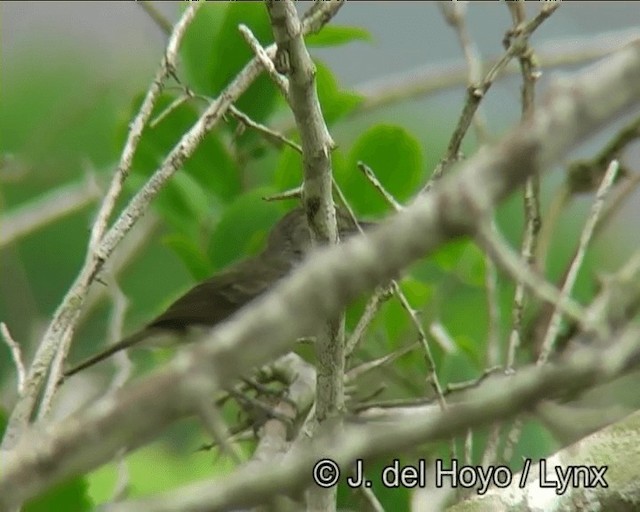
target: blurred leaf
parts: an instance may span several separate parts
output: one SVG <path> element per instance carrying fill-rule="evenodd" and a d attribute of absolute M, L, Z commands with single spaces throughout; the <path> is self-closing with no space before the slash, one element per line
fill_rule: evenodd
<path fill-rule="evenodd" d="M 188 269 L 195 281 L 202 281 L 213 273 L 213 269 L 206 255 L 194 240 L 190 237 L 178 233 L 174 233 L 163 237 L 163 243 L 175 251 Z"/>
<path fill-rule="evenodd" d="M 471 358 L 477 369 L 484 365 L 484 355 L 486 348 L 486 335 L 488 323 L 488 318 L 486 300 L 486 289 L 479 287 L 471 287 L 459 283 L 454 293 L 450 293 L 448 302 L 442 306 L 440 320 L 460 349 Z"/>
<path fill-rule="evenodd" d="M 210 3 L 201 9 L 185 37 L 183 61 L 189 77 L 197 84 L 199 91 L 215 98 L 254 56 L 251 50 L 238 30 L 238 24 L 246 24 L 263 46 L 270 44 L 273 38 L 267 12 L 262 4 L 250 2 L 236 2 L 232 3 Z M 264 121 L 274 109 L 279 93 L 269 78 L 264 73 L 248 89 L 235 104 L 239 109 L 258 122 Z"/>
<path fill-rule="evenodd" d="M 466 248 L 458 264 L 458 276 L 463 282 L 469 285 L 483 288 L 485 287 L 486 261 L 485 255 L 475 243 L 468 241 Z"/>
<path fill-rule="evenodd" d="M 467 248 L 469 241 L 462 239 L 457 239 L 449 242 L 439 248 L 431 255 L 430 260 L 446 272 L 450 272 L 454 270 Z"/>
<path fill-rule="evenodd" d="M 274 174 L 274 183 L 276 188 L 281 191 L 292 189 L 301 185 L 303 180 L 302 161 L 302 157 L 298 152 L 287 146 L 280 152 L 280 156 Z"/>
<path fill-rule="evenodd" d="M 416 279 L 410 276 L 405 276 L 400 283 L 400 287 L 410 304 L 415 309 L 419 309 L 431 298 L 433 291 L 432 287 L 423 282 Z"/>
<path fill-rule="evenodd" d="M 456 345 L 463 355 L 464 353 L 469 361 L 473 362 L 474 366 L 473 368 L 467 363 L 466 365 L 470 371 L 468 375 L 460 376 L 460 370 L 462 369 L 463 365 L 459 363 L 453 363 L 456 368 L 458 378 L 468 378 L 470 379 L 475 377 L 475 370 L 483 366 L 484 348 L 484 343 L 479 344 L 477 339 L 474 339 L 466 335 L 462 334 L 455 337 L 454 340 Z"/>
<path fill-rule="evenodd" d="M 88 484 L 85 478 L 75 478 L 58 485 L 24 505 L 22 509 L 25 512 L 40 512 L 63 511 L 81 512 L 95 509 L 93 504 L 87 493 L 88 488 Z"/>
<path fill-rule="evenodd" d="M 382 315 L 384 326 L 389 342 L 389 348 L 394 349 L 398 348 L 403 336 L 409 328 L 410 321 L 406 311 L 397 300 L 390 300 L 382 307 Z"/>
<path fill-rule="evenodd" d="M 330 69 L 321 62 L 316 60 L 315 63 L 317 71 L 316 78 L 318 95 L 325 121 L 329 126 L 337 120 L 355 109 L 362 102 L 362 97 L 356 93 L 342 90 L 340 89 L 337 81 Z"/>
<path fill-rule="evenodd" d="M 210 92 L 212 69 L 216 55 L 214 44 L 215 35 L 220 32 L 225 13 L 232 4 L 224 2 L 210 2 L 201 8 L 191 23 L 183 39 L 181 50 L 182 61 L 187 75 L 188 83 L 192 84 L 198 91 Z M 187 9 L 187 4 L 183 4 L 183 9 Z"/>
<path fill-rule="evenodd" d="M 371 167 L 377 178 L 385 188 L 390 193 L 400 202 L 407 200 L 415 191 L 421 179 L 423 158 L 421 147 L 417 140 L 403 128 L 398 126 L 380 124 L 373 127 L 359 137 L 350 152 L 346 168 L 340 172 L 339 181 L 346 195 L 351 199 L 354 206 L 361 214 L 374 214 L 388 211 L 389 207 L 376 190 L 357 168 L 357 163 L 361 161 Z"/>
<path fill-rule="evenodd" d="M 459 239 L 450 242 L 436 251 L 432 256 L 432 261 L 437 264 L 439 268 L 448 273 L 452 273 L 463 283 L 471 286 L 485 288 L 486 262 L 485 255 L 474 242 L 468 239 Z"/>
<path fill-rule="evenodd" d="M 553 437 L 550 431 L 545 428 L 537 421 L 529 420 L 524 422 L 524 425 L 522 429 L 521 440 L 515 447 L 511 461 L 507 461 L 514 470 L 519 471 L 522 466 L 522 461 L 526 458 L 538 459 L 548 456 L 548 454 L 553 453 L 560 448 L 559 444 Z"/>
<path fill-rule="evenodd" d="M 214 133 L 210 133 L 200 143 L 192 156 L 184 163 L 182 171 L 188 174 L 206 190 L 215 194 L 224 201 L 230 199 L 240 192 L 241 187 L 239 170 L 228 150 Z M 173 109 L 152 127 L 147 126 L 144 130 L 132 164 L 132 171 L 149 177 L 166 158 L 169 152 L 180 140 L 186 131 L 192 127 L 199 117 L 199 113 L 194 104 L 186 102 Z M 136 114 L 142 100 L 142 95 L 138 95 L 134 102 L 130 113 L 121 125 L 119 145 L 123 144 L 127 133 L 129 120 Z M 152 119 L 161 114 L 167 113 L 167 109 L 175 99 L 173 95 L 165 94 L 158 100 Z"/>
<path fill-rule="evenodd" d="M 215 134 L 209 134 L 199 145 L 194 153 L 174 175 L 160 192 L 153 205 L 174 228 L 183 234 L 187 233 L 196 239 L 209 224 L 211 215 L 221 203 L 234 198 L 241 190 L 240 173 L 239 168 L 225 146 Z M 133 173 L 128 182 L 129 189 L 133 191 L 138 190 L 152 173 L 156 171 L 187 130 L 191 128 L 199 116 L 194 104 L 184 103 L 173 109 L 152 127 L 145 128 L 133 161 L 132 168 Z M 167 112 L 167 107 L 175 100 L 171 95 L 165 94 L 160 99 L 154 113 L 154 117 Z M 128 128 L 128 122 L 123 121 L 120 131 L 120 145 L 124 141 Z M 127 120 L 136 112 L 143 96 L 139 96 L 135 101 Z"/>
<path fill-rule="evenodd" d="M 260 198 L 274 192 L 268 189 L 255 189 L 239 197 L 226 209 L 214 230 L 211 239 L 208 253 L 215 269 L 222 268 L 246 255 L 256 254 L 263 248 L 267 233 L 283 213 L 281 206 L 274 202 L 266 202 Z"/>
<path fill-rule="evenodd" d="M 183 485 L 214 476 L 228 474 L 233 468 L 233 463 L 226 457 L 219 457 L 213 465 L 211 460 L 214 455 L 210 452 L 196 452 L 196 447 L 210 440 L 204 437 L 200 437 L 196 431 L 192 433 L 188 426 L 187 433 L 197 437 L 188 443 L 188 447 L 181 449 L 175 438 L 170 442 L 149 444 L 127 455 L 126 462 L 129 479 L 129 497 L 133 498 L 165 492 Z M 87 478 L 90 484 L 90 494 L 96 503 L 110 502 L 114 487 L 117 483 L 119 471 L 117 463 L 109 463 L 102 466 L 89 474 Z M 149 470 L 161 467 L 161 471 Z M 59 509 L 65 512 L 72 512 L 68 509 Z M 182 435 L 181 441 L 187 436 Z"/>
<path fill-rule="evenodd" d="M 325 25 L 321 31 L 315 34 L 310 34 L 305 37 L 305 41 L 308 46 L 322 47 L 342 45 L 357 40 L 368 41 L 372 41 L 372 36 L 366 29 L 359 27 L 342 26 L 332 25 Z"/>
<path fill-rule="evenodd" d="M 2 408 L 0 408 L 0 438 L 2 438 L 4 434 L 6 427 L 8 419 L 8 416 L 6 410 Z"/>
<path fill-rule="evenodd" d="M 111 139 L 116 122 L 117 105 L 123 101 L 122 87 L 117 82 L 120 69 L 114 69 L 107 82 L 95 77 L 104 75 L 92 55 L 74 45 L 59 40 L 45 46 L 39 43 L 13 48 L 14 59 L 3 59 L 2 90 L 0 97 L 0 153 L 13 159 L 24 176 L 6 197 L 7 204 L 14 204 L 27 197 L 31 198 L 67 180 L 81 176 L 87 165 L 100 171 L 114 160 L 113 148 L 104 142 Z"/>

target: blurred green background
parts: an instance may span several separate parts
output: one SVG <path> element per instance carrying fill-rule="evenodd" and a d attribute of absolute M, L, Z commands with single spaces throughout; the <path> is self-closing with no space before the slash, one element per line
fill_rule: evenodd
<path fill-rule="evenodd" d="M 25 38 L 3 62 L 0 102 L 0 211 L 2 219 L 47 193 L 92 177 L 104 191 L 117 163 L 128 130 L 162 53 L 164 35 L 158 30 L 152 43 L 113 62 L 96 48 L 84 48 L 62 35 Z M 294 202 L 263 202 L 261 197 L 300 185 L 301 159 L 292 149 L 276 147 L 230 117 L 206 138 L 192 157 L 153 203 L 151 215 L 158 220 L 146 241 L 119 275 L 110 276 L 108 264 L 101 281 L 115 277 L 128 302 L 123 332 L 130 332 L 155 315 L 194 283 L 239 258 L 259 250 L 268 229 Z M 348 48 L 380 45 L 377 33 L 355 26 L 328 27 L 321 36 L 308 40 L 318 68 L 318 89 L 324 113 L 338 147 L 333 156 L 335 176 L 356 212 L 365 219 L 381 219 L 391 210 L 355 168 L 358 161 L 366 162 L 398 201 L 408 201 L 425 182 L 443 152 L 458 115 L 464 88 L 370 111 L 361 111 L 362 97 L 341 82 L 329 61 L 342 58 L 351 69 Z M 245 22 L 265 46 L 273 40 L 264 8 L 248 3 L 215 4 L 203 8 L 187 33 L 181 53 L 180 79 L 200 96 L 157 118 L 180 93 L 180 87 L 172 81 L 153 113 L 158 123 L 145 131 L 118 208 L 122 208 L 205 107 L 207 98 L 214 98 L 252 55 L 235 27 Z M 433 348 L 442 384 L 478 377 L 486 366 L 487 316 L 484 255 L 472 244 L 465 240 L 452 243 L 412 267 L 400 284 L 425 326 L 441 321 L 455 342 L 449 353 L 435 343 Z M 97 205 L 96 201 L 0 249 L 0 316 L 23 347 L 27 362 L 53 312 L 82 265 Z M 194 450 L 208 440 L 195 421 L 185 421 L 167 432 L 160 440 L 126 457 L 131 495 L 143 495 L 233 468 L 227 459 Z M 87 510 L 113 495 L 118 467 L 115 462 L 32 503 L 28 510 L 52 510 L 53 503 L 65 510 Z M 354 358 L 356 364 L 415 342 L 416 332 L 397 301 L 389 300 L 371 326 L 365 346 Z M 292 119 L 274 85 L 262 76 L 235 105 L 258 122 L 280 127 L 289 125 Z M 381 376 L 388 385 L 378 399 L 429 395 L 422 354 L 414 352 L 401 358 Z M 575 246 L 582 220 L 593 198 L 585 196 L 573 201 L 555 232 L 547 265 L 551 278 L 560 276 Z M 632 240 L 619 241 L 615 228 L 598 240 L 581 273 L 575 296 L 587 300 L 595 289 L 595 275 L 623 260 Z M 69 358 L 75 362 L 104 346 L 113 305 L 106 295 L 83 316 Z M 62 390 L 54 414 L 60 417 L 102 393 L 114 366 L 106 363 L 79 377 L 85 385 Z M 530 422 L 512 460 L 549 454 L 557 445 L 544 429 Z M 521 199 L 515 196 L 499 209 L 499 224 L 514 246 L 519 245 L 522 224 Z M 0 404 L 6 412 L 15 399 L 15 375 L 6 344 L 0 344 Z M 507 339 L 513 288 L 508 279 L 500 277 L 501 339 Z M 406 507 L 409 491 L 375 489 L 378 496 L 388 509 Z M 517 109 L 506 113 L 498 111 L 490 124 L 496 138 L 518 117 Z M 135 354 L 136 372 L 146 371 L 166 358 L 167 354 Z M 560 179 L 557 175 L 543 182 L 543 206 L 550 202 Z M 353 328 L 364 305 L 364 297 L 347 312 L 347 327 Z M 409 456 L 449 455 L 448 445 Z M 480 458 L 485 433 L 478 433 L 473 456 Z M 462 148 L 472 154 L 475 142 L 472 129 Z M 356 506 L 357 498 L 344 491 L 340 493 L 345 505 Z M 532 348 L 525 345 L 520 356 L 526 362 Z M 224 412 L 231 423 L 237 411 L 231 408 Z M 498 54 L 500 37 L 496 36 L 494 52 Z M 596 145 L 581 149 L 588 156 Z"/>

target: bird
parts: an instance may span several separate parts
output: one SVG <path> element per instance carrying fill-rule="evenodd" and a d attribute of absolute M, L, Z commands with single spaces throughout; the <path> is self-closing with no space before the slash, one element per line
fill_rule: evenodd
<path fill-rule="evenodd" d="M 190 289 L 169 306 L 166 310 L 141 329 L 63 372 L 63 380 L 99 362 L 120 351 L 134 346 L 172 344 L 189 341 L 196 331 L 212 327 L 228 318 L 254 299 L 268 290 L 278 281 L 289 274 L 305 257 L 313 246 L 311 233 L 308 227 L 305 208 L 296 207 L 283 216 L 269 232 L 264 250 L 254 256 L 248 257 L 227 267 Z M 336 216 L 339 235 L 343 238 L 359 232 L 358 226 L 366 230 L 372 223 L 356 221 L 345 209 L 336 207 Z"/>

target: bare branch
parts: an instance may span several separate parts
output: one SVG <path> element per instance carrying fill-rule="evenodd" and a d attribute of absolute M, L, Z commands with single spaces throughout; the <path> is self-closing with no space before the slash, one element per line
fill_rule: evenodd
<path fill-rule="evenodd" d="M 453 238 L 473 232 L 497 204 L 533 173 L 545 170 L 575 144 L 626 109 L 640 102 L 640 41 L 555 86 L 541 109 L 526 123 L 511 131 L 498 145 L 471 158 L 456 173 L 446 177 L 433 192 L 413 203 L 365 236 L 354 237 L 337 246 L 318 251 L 299 270 L 248 308 L 213 330 L 205 339 L 179 354 L 169 365 L 58 423 L 24 434 L 13 451 L 3 454 L 3 471 L 0 477 L 0 509 L 16 505 L 64 479 L 90 469 L 113 457 L 125 444 L 130 450 L 149 440 L 174 421 L 192 413 L 198 400 L 253 368 L 286 351 L 297 337 L 304 335 L 341 310 L 350 300 L 386 281 L 404 267 Z M 448 438 L 472 426 L 507 417 L 562 389 L 570 392 L 618 374 L 636 360 L 639 333 L 632 328 L 612 338 L 620 340 L 602 350 L 580 350 L 565 363 L 522 370 L 511 379 L 507 395 L 503 385 L 473 391 L 468 400 L 433 417 L 387 424 L 353 429 L 331 442 L 329 452 L 324 445 L 307 451 L 286 464 L 260 472 L 252 468 L 250 474 L 241 470 L 213 485 L 206 481 L 201 493 L 189 488 L 181 490 L 190 499 L 208 499 L 209 510 L 217 503 L 260 498 L 268 491 L 263 484 L 278 482 L 281 490 L 308 483 L 309 469 L 319 456 L 333 456 L 346 468 L 356 457 L 373 455 L 410 446 L 427 439 Z M 159 500 L 166 507 L 172 503 L 164 496 Z M 255 489 L 255 493 L 248 497 L 247 488 Z M 90 442 L 98 436 L 101 443 Z"/>
<path fill-rule="evenodd" d="M 22 353 L 19 345 L 13 338 L 7 326 L 4 322 L 0 322 L 0 333 L 8 346 L 11 352 L 17 374 L 17 390 L 19 394 L 22 394 L 24 390 L 24 386 L 26 378 L 26 372 L 22 357 Z"/>
<path fill-rule="evenodd" d="M 34 410 L 38 394 L 50 364 L 61 342 L 61 337 L 73 330 L 90 285 L 114 249 L 145 212 L 150 202 L 182 164 L 195 150 L 206 135 L 220 120 L 228 108 L 251 84 L 260 75 L 262 68 L 258 59 L 254 58 L 244 68 L 169 153 L 160 167 L 134 197 L 103 238 L 97 237 L 103 230 L 102 222 L 106 222 L 125 175 L 117 171 L 92 235 L 93 240 L 101 239 L 98 247 L 91 246 L 85 264 L 55 313 L 36 354 L 25 385 L 26 391 L 11 413 L 1 447 L 5 451 L 15 445 Z M 342 3 L 333 1 L 324 3 L 315 11 L 315 16 L 305 19 L 302 29 L 306 34 L 321 27 L 322 20 L 330 20 Z M 118 170 L 128 168 L 140 134 L 139 127 L 151 112 L 141 109 L 128 138 Z M 186 22 L 194 16 L 190 7 L 174 30 L 175 37 L 171 37 L 167 54 L 172 55 L 177 47 Z M 270 55 L 275 55 L 275 45 L 271 45 L 266 51 Z M 155 93 L 149 92 L 148 97 L 156 97 Z M 143 107 L 149 103 L 145 101 Z"/>
<path fill-rule="evenodd" d="M 559 331 L 562 318 L 562 313 L 559 308 L 568 300 L 576 280 L 578 272 L 583 263 L 587 247 L 590 241 L 597 223 L 600 217 L 604 201 L 614 182 L 614 180 L 619 168 L 618 162 L 614 159 L 609 166 L 600 187 L 597 192 L 596 197 L 589 216 L 581 234 L 578 249 L 569 269 L 569 271 L 562 287 L 560 301 L 556 306 L 543 341 L 541 351 L 538 360 L 538 364 L 542 364 L 546 362 L 553 350 L 556 339 Z"/>
<path fill-rule="evenodd" d="M 289 95 L 289 84 L 287 78 L 278 73 L 272 60 L 248 27 L 243 24 L 239 24 L 238 29 L 243 37 L 254 53 L 273 82 L 277 85 L 285 99 L 288 99 Z"/>
<path fill-rule="evenodd" d="M 34 231 L 88 205 L 96 200 L 100 196 L 100 191 L 93 177 L 90 174 L 84 182 L 66 185 L 41 196 L 31 202 L 21 206 L 10 212 L 6 213 L 0 221 L 2 228 L 0 232 L 0 248 L 11 243 L 20 238 L 28 235 Z"/>
<path fill-rule="evenodd" d="M 294 450 L 275 466 L 270 462 L 257 467 L 241 468 L 229 476 L 194 484 L 156 496 L 138 499 L 110 506 L 108 512 L 137 512 L 143 510 L 166 512 L 179 509 L 188 512 L 246 507 L 262 503 L 275 493 L 293 493 L 312 479 L 311 468 L 320 460 L 330 459 L 346 470 L 357 459 L 370 458 L 403 450 L 414 450 L 417 444 L 444 439 L 463 433 L 469 428 L 487 425 L 540 403 L 547 397 L 555 395 L 558 389 L 574 391 L 611 377 L 613 371 L 621 371 L 609 365 L 614 361 L 618 361 L 630 346 L 634 345 L 637 354 L 640 333 L 637 328 L 629 330 L 610 350 L 586 350 L 562 364 L 527 367 L 509 379 L 509 386 L 506 390 L 502 382 L 488 381 L 479 388 L 467 393 L 462 401 L 441 412 L 429 406 L 404 413 L 389 411 L 387 415 L 369 422 L 348 424 L 339 435 L 322 438 L 322 442 L 307 449 Z M 614 455 L 599 451 L 598 464 L 612 464 Z"/>
<path fill-rule="evenodd" d="M 130 128 L 120 161 L 110 186 L 102 203 L 91 231 L 88 250 L 84 265 L 78 276 L 56 311 L 50 324 L 36 353 L 25 384 L 25 391 L 11 413 L 0 448 L 4 450 L 9 449 L 14 445 L 34 413 L 39 393 L 52 361 L 57 364 L 57 369 L 52 370 L 52 374 L 60 373 L 80 311 L 82 304 L 86 297 L 89 286 L 108 256 L 144 210 L 152 196 L 136 209 L 133 204 L 123 213 L 129 221 L 126 228 L 120 228 L 117 223 L 110 235 L 115 231 L 115 236 L 104 236 L 108 220 L 114 208 L 132 163 L 135 151 L 145 125 L 151 114 L 154 105 L 162 89 L 165 80 L 173 71 L 178 48 L 186 30 L 201 4 L 194 4 L 187 9 L 175 27 L 169 41 L 163 61 L 139 111 Z M 41 407 L 46 410 L 50 405 L 43 400 Z M 140 197 L 144 190 L 135 197 Z"/>
<path fill-rule="evenodd" d="M 302 197 L 313 236 L 316 241 L 334 244 L 338 242 L 338 233 L 332 194 L 332 173 L 331 152 L 335 145 L 326 126 L 317 93 L 315 76 L 316 70 L 304 42 L 300 22 L 293 2 L 287 1 L 267 1 L 267 7 L 276 43 L 275 70 L 289 76 L 288 100 L 301 138 L 303 171 L 304 175 Z M 326 317 L 327 322 L 318 334 L 316 344 L 316 355 L 317 373 L 315 415 L 319 424 L 332 418 L 338 425 L 344 409 L 344 376 L 345 370 L 344 341 L 344 315 Z M 337 488 L 323 488 L 316 486 L 310 488 L 307 497 L 309 509 L 327 511 L 335 510 Z"/>

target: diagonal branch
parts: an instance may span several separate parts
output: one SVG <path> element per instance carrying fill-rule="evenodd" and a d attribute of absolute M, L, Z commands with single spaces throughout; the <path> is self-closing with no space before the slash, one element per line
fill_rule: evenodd
<path fill-rule="evenodd" d="M 101 238 L 93 234 L 92 239 L 100 239 L 99 244 L 90 250 L 84 265 L 55 313 L 36 354 L 25 385 L 25 391 L 11 413 L 1 447 L 4 451 L 14 446 L 35 411 L 38 395 L 46 377 L 50 365 L 64 337 L 70 335 L 77 322 L 90 285 L 118 244 L 147 210 L 149 204 L 175 172 L 194 152 L 199 144 L 224 115 L 228 108 L 253 82 L 261 73 L 263 69 L 259 59 L 253 58 L 221 94 L 219 98 L 209 106 L 195 124 L 170 152 L 160 167 L 133 198 L 109 230 Z M 313 15 L 304 21 L 302 29 L 306 33 L 317 30 L 330 19 L 342 3 L 333 1 L 322 4 Z M 275 55 L 275 44 L 265 50 L 271 56 Z M 102 216 L 109 217 L 110 210 L 106 206 L 102 211 Z M 180 21 L 173 33 L 181 33 Z M 97 226 L 93 232 L 100 233 L 103 229 Z M 123 155 L 128 154 L 126 147 Z"/>
<path fill-rule="evenodd" d="M 640 41 L 554 86 L 541 109 L 492 148 L 483 151 L 466 161 L 457 173 L 445 177 L 437 188 L 363 237 L 355 237 L 338 246 L 322 249 L 291 276 L 248 308 L 213 330 L 205 339 L 181 353 L 172 363 L 63 421 L 23 435 L 14 451 L 3 454 L 3 470 L 0 476 L 0 510 L 14 506 L 71 476 L 92 469 L 115 456 L 126 445 L 130 450 L 148 441 L 177 419 L 193 413 L 200 400 L 249 370 L 288 350 L 296 337 L 302 336 L 336 314 L 354 298 L 393 277 L 398 271 L 449 240 L 472 232 L 496 205 L 534 173 L 546 170 L 577 143 L 622 112 L 640 103 Z M 504 385 L 462 406 L 442 412 L 436 421 L 403 422 L 382 434 L 395 439 L 391 444 L 373 445 L 369 453 L 353 434 L 342 444 L 333 445 L 341 463 L 348 464 L 354 457 L 407 446 L 431 436 L 451 436 L 482 416 L 491 422 L 562 388 L 571 389 L 610 375 L 631 360 L 637 345 L 638 332 L 633 330 L 619 337 L 619 349 L 584 353 L 561 366 L 544 366 L 523 371 L 510 380 L 513 400 L 501 400 Z M 491 397 L 494 414 L 486 417 Z"/>

